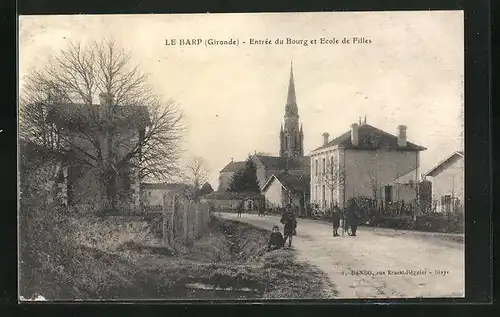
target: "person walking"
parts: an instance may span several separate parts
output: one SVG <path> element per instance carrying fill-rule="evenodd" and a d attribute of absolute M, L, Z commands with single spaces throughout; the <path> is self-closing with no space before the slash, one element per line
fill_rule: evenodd
<path fill-rule="evenodd" d="M 292 237 L 297 234 L 296 233 L 297 222 L 292 210 L 292 205 L 288 204 L 285 211 L 282 216 L 281 220 L 280 221 L 284 226 L 284 245 L 288 239 L 288 246 L 290 249 L 292 242 Z"/>
<path fill-rule="evenodd" d="M 339 236 L 338 231 L 338 229 L 340 225 L 341 212 L 336 203 L 333 208 L 332 215 L 333 232 L 333 236 L 335 237 Z"/>
<path fill-rule="evenodd" d="M 347 218 L 348 224 L 351 230 L 350 236 L 356 236 L 357 227 L 358 221 L 358 214 L 357 205 L 354 200 L 351 200 L 348 207 L 347 214 Z"/>
<path fill-rule="evenodd" d="M 240 218 L 241 218 L 241 216 L 243 208 L 243 202 L 240 201 L 238 204 L 237 209 L 237 217 Z"/>

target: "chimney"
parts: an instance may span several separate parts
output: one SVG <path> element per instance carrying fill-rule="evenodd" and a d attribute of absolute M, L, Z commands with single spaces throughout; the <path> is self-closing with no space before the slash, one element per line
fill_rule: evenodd
<path fill-rule="evenodd" d="M 406 133 L 407 127 L 404 125 L 399 125 L 398 128 L 398 140 L 397 140 L 399 148 L 400 147 L 406 147 L 407 143 L 406 138 Z"/>
<path fill-rule="evenodd" d="M 329 141 L 329 133 L 326 132 L 322 134 L 323 138 L 323 145 L 326 145 Z"/>
<path fill-rule="evenodd" d="M 359 126 L 357 123 L 353 123 L 351 126 L 351 141 L 352 145 L 357 146 L 359 143 L 359 139 L 358 130 Z"/>
<path fill-rule="evenodd" d="M 100 93 L 99 95 L 100 101 L 100 105 L 103 106 L 108 106 L 112 105 L 113 100 L 113 96 L 111 94 L 105 93 Z"/>

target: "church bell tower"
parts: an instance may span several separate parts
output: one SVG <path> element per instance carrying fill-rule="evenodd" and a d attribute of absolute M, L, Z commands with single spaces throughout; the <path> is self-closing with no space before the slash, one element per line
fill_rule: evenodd
<path fill-rule="evenodd" d="M 284 124 L 281 125 L 280 136 L 280 157 L 301 157 L 304 155 L 303 150 L 303 132 L 302 125 L 299 126 L 299 122 L 298 107 L 297 107 L 293 73 L 293 64 L 291 64 L 290 74 L 287 98 L 285 107 Z"/>

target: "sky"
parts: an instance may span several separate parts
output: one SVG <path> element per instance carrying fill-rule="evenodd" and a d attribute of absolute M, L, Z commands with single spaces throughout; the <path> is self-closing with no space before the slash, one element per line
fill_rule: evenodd
<path fill-rule="evenodd" d="M 427 148 L 421 155 L 421 171 L 425 172 L 455 151 L 462 148 L 464 71 L 463 11 L 394 12 L 277 13 L 227 14 L 21 16 L 19 23 L 19 77 L 22 85 L 22 77 L 31 71 L 42 67 L 70 43 L 109 39 L 132 53 L 132 62 L 148 75 L 149 83 L 164 100 L 173 99 L 186 115 L 187 129 L 184 145 L 186 159 L 196 156 L 204 157 L 209 173 L 209 181 L 216 189 L 219 171 L 232 159 L 243 160 L 251 153 L 262 152 L 278 156 L 280 125 L 283 121 L 290 67 L 292 61 L 300 120 L 303 125 L 305 155 L 323 143 L 323 132 L 329 132 L 331 139 L 349 130 L 350 124 L 365 116 L 368 124 L 397 135 L 397 125 L 407 125 L 407 140 Z M 166 45 L 166 39 L 202 39 L 202 45 Z M 221 46 L 204 46 L 206 39 L 238 41 L 239 45 Z M 250 39 L 272 41 L 271 45 L 250 45 Z M 308 44 L 286 44 L 286 39 L 308 40 Z M 340 40 L 338 44 L 320 44 L 320 38 Z M 361 39 L 355 44 L 342 44 L 343 37 L 352 41 L 353 36 Z M 277 38 L 285 40 L 284 44 L 274 44 Z"/>

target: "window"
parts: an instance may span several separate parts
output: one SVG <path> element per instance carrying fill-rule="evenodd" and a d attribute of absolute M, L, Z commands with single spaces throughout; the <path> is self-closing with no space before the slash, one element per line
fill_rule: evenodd
<path fill-rule="evenodd" d="M 315 160 L 315 174 L 318 175 L 318 160 Z"/>
<path fill-rule="evenodd" d="M 326 172 L 326 158 L 323 158 L 323 174 L 327 173 Z"/>
<path fill-rule="evenodd" d="M 332 155 L 331 160 L 330 165 L 331 163 L 330 170 L 331 174 L 333 175 L 334 171 L 334 158 Z"/>

